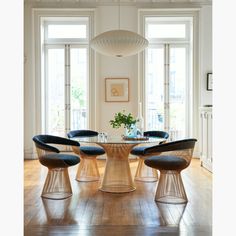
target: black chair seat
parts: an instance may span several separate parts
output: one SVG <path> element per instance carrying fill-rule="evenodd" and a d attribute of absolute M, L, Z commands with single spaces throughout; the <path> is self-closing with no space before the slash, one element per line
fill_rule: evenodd
<path fill-rule="evenodd" d="M 62 168 L 72 166 L 77 164 L 80 162 L 80 158 L 78 156 L 74 155 L 53 153 L 54 154 L 47 154 L 41 157 L 40 159 L 40 163 L 45 166 L 53 168 Z"/>
<path fill-rule="evenodd" d="M 149 147 L 147 146 L 139 146 L 141 147 L 136 147 L 131 150 L 131 154 L 134 155 L 140 156 L 145 155 L 144 152 L 145 149 Z"/>
<path fill-rule="evenodd" d="M 167 132 L 161 131 L 145 131 L 144 134 L 144 136 L 149 137 L 157 137 L 161 138 L 168 139 L 169 135 Z M 146 155 L 145 150 L 145 149 L 154 147 L 152 146 L 139 146 L 141 147 L 136 147 L 131 150 L 131 154 L 134 155 L 140 156 L 144 156 Z M 163 141 L 158 144 L 160 144 L 166 141 Z M 155 152 L 158 153 L 160 152 Z"/>
<path fill-rule="evenodd" d="M 80 151 L 81 151 L 87 155 L 101 155 L 105 154 L 105 153 L 104 149 L 99 147 L 93 146 L 80 146 Z"/>
<path fill-rule="evenodd" d="M 144 162 L 147 166 L 157 169 L 162 170 L 181 170 L 187 167 L 188 166 L 188 162 L 184 159 L 176 156 L 170 156 L 163 155 L 159 156 L 152 156 L 146 159 Z"/>

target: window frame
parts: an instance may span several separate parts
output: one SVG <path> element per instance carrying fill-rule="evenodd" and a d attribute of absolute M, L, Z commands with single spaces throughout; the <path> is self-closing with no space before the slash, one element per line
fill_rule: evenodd
<path fill-rule="evenodd" d="M 32 11 L 33 19 L 32 42 L 32 61 L 33 65 L 32 72 L 32 76 L 34 87 L 35 95 L 34 99 L 35 107 L 35 118 L 34 133 L 42 133 L 44 124 L 42 118 L 44 111 L 42 105 L 42 86 L 45 86 L 42 82 L 42 76 L 44 73 L 44 65 L 42 59 L 43 53 L 43 49 L 41 43 L 43 39 L 42 22 L 42 18 L 53 17 L 65 17 L 65 15 L 72 18 L 75 17 L 88 17 L 89 21 L 88 39 L 93 38 L 95 33 L 95 26 L 94 22 L 95 14 L 95 9 L 91 8 L 83 9 L 77 9 L 71 8 L 65 9 L 37 8 L 33 8 Z M 88 102 L 89 110 L 89 114 L 93 114 L 96 113 L 97 108 L 95 88 L 94 83 L 95 85 L 95 71 L 94 67 L 95 63 L 95 54 L 89 46 L 89 57 L 88 61 L 89 67 L 89 88 L 88 88 L 90 100 Z M 92 119 L 91 115 L 88 119 L 88 127 L 91 129 L 96 129 L 97 123 L 96 119 Z"/>
<path fill-rule="evenodd" d="M 43 50 L 44 54 L 44 58 L 45 60 L 43 61 L 44 69 L 44 80 L 42 80 L 42 88 L 41 92 L 42 96 L 41 101 L 42 111 L 42 131 L 45 132 L 48 130 L 48 123 L 46 119 L 46 116 L 48 108 L 48 100 L 49 102 L 48 96 L 48 92 L 47 94 L 48 88 L 48 83 L 45 82 L 48 80 L 48 59 L 48 51 L 51 49 L 63 49 L 64 54 L 65 56 L 65 47 L 62 45 L 44 45 L 44 49 Z M 64 93 L 64 100 L 66 100 L 66 96 Z M 64 75 L 66 75 L 66 71 L 64 71 Z M 65 128 L 66 126 L 66 119 L 65 121 Z"/>
<path fill-rule="evenodd" d="M 76 44 L 88 44 L 89 42 L 89 18 L 86 22 L 82 17 L 74 18 L 69 20 L 65 18 L 65 22 L 61 20 L 65 17 L 56 17 L 58 18 L 53 17 L 50 20 L 51 16 L 50 18 L 44 18 L 43 21 L 44 19 L 43 25 L 44 23 L 44 44 L 61 44 L 59 43 L 71 44 L 75 43 Z M 84 38 L 49 38 L 48 35 L 48 26 L 50 25 L 85 25 L 86 27 L 86 37 Z M 83 17 L 86 18 L 88 17 Z"/>
<path fill-rule="evenodd" d="M 91 111 L 90 107 L 91 93 L 89 87 L 90 89 L 91 83 L 90 85 L 89 72 L 89 68 L 91 65 L 89 63 L 89 45 L 80 45 L 72 44 L 70 47 L 70 49 L 86 49 L 87 53 L 87 63 L 86 67 L 88 78 L 86 82 L 86 86 L 87 90 L 86 94 L 87 104 L 86 110 L 87 114 L 87 128 L 89 128 L 89 122 L 91 118 Z M 71 95 L 68 99 L 70 105 L 70 109 L 71 109 L 72 99 Z M 70 77 L 70 92 L 71 94 L 72 83 Z M 69 116 L 69 121 L 68 121 L 71 125 L 71 117 L 70 118 Z M 71 60 L 71 55 L 70 53 L 70 59 L 68 60 Z M 71 65 L 70 63 L 70 67 L 71 69 Z M 70 112 L 70 117 L 71 115 L 71 113 Z M 71 73 L 71 72 L 72 71 L 68 72 Z M 70 52 L 71 54 L 71 51 Z"/>
<path fill-rule="evenodd" d="M 199 77 L 200 73 L 199 68 L 199 60 L 200 56 L 199 47 L 199 20 L 200 8 L 178 8 L 168 9 L 164 8 L 160 9 L 138 9 L 138 21 L 139 33 L 144 36 L 146 35 L 145 20 L 146 17 L 192 17 L 193 21 L 193 28 L 191 33 L 193 37 L 192 38 L 192 59 L 190 62 L 190 67 L 192 71 L 192 84 L 190 88 L 192 92 L 191 102 L 191 111 L 189 112 L 189 116 L 190 121 L 189 126 L 189 134 L 190 136 L 198 138 L 198 132 L 199 134 L 198 128 L 199 120 L 198 115 L 199 111 L 198 110 L 200 100 L 199 93 L 200 93 L 199 88 Z M 139 68 L 138 79 L 138 101 L 142 101 L 142 109 L 144 113 L 143 116 L 146 116 L 145 106 L 146 102 L 145 98 L 146 96 L 145 73 L 145 65 L 146 61 L 145 56 L 146 51 L 139 53 L 138 64 Z M 166 38 L 166 43 L 170 42 Z M 146 119 L 144 122 L 146 128 Z M 150 41 L 150 46 L 152 43 Z"/>
<path fill-rule="evenodd" d="M 146 17 L 145 20 L 145 30 L 145 35 L 148 39 L 150 44 L 154 43 L 155 44 L 160 43 L 158 42 L 173 43 L 181 42 L 180 43 L 188 42 L 192 39 L 188 36 L 191 34 L 190 22 L 187 20 L 184 19 L 187 17 L 173 17 L 173 21 L 169 20 L 163 20 L 159 19 L 153 20 L 153 24 L 158 25 L 177 25 L 181 24 L 185 25 L 186 32 L 185 37 L 179 38 L 173 38 L 175 37 L 168 38 L 170 37 L 165 38 L 148 38 L 148 26 L 149 23 L 148 20 L 149 17 Z M 178 22 L 174 21 L 174 19 L 179 21 Z M 157 16 L 161 18 L 162 16 Z M 162 17 L 164 18 L 166 18 L 166 17 Z"/>
<path fill-rule="evenodd" d="M 87 45 L 81 45 L 75 44 L 71 45 L 65 44 L 66 45 L 60 44 L 44 44 L 44 51 L 45 55 L 44 56 L 45 60 L 44 61 L 44 78 L 45 78 L 43 87 L 42 88 L 42 111 L 43 109 L 42 118 L 43 125 L 42 123 L 42 129 L 44 132 L 48 130 L 48 125 L 46 117 L 48 106 L 48 100 L 47 95 L 48 87 L 46 82 L 48 73 L 47 67 L 48 63 L 48 50 L 53 49 L 63 49 L 64 53 L 65 60 L 65 64 L 67 64 L 70 60 L 70 55 L 71 51 L 69 51 L 73 48 L 78 49 L 83 48 L 81 49 L 86 49 L 87 53 L 87 59 L 88 57 L 87 63 L 89 60 L 89 46 Z M 68 71 L 68 67 L 65 67 L 64 74 L 65 74 L 64 87 L 65 91 L 64 95 L 65 115 L 65 133 L 69 132 L 71 129 L 71 79 L 70 74 L 71 76 L 71 71 Z M 86 81 L 86 86 L 87 90 L 86 94 L 87 108 L 86 106 L 87 122 L 87 127 L 89 124 L 90 111 L 89 106 L 90 101 L 89 90 L 89 77 Z M 87 74 L 88 76 L 89 74 L 89 64 L 88 62 L 86 66 Z M 68 49 L 68 46 L 70 46 L 70 49 Z M 67 91 L 69 87 L 70 91 Z M 71 69 L 71 63 L 70 65 L 69 69 L 70 67 Z"/>

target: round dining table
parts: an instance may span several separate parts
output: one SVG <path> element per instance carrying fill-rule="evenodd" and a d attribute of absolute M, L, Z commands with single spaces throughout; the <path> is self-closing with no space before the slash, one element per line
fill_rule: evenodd
<path fill-rule="evenodd" d="M 154 137 L 148 137 L 147 139 L 141 138 L 125 139 L 121 136 L 97 135 L 99 136 L 87 137 L 74 137 L 73 139 L 81 143 L 93 143 L 97 144 L 102 147 L 105 151 L 107 156 L 105 168 L 103 177 L 99 188 L 101 191 L 115 193 L 122 193 L 131 192 L 136 189 L 131 173 L 129 162 L 129 154 L 133 147 L 140 144 L 154 143 L 158 144 L 166 139 Z"/>

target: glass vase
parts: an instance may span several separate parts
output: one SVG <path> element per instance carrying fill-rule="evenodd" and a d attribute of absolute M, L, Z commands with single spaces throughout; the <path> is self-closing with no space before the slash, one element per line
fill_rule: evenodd
<path fill-rule="evenodd" d="M 134 138 L 137 137 L 137 129 L 136 125 L 132 124 L 134 125 L 129 126 L 131 127 L 126 127 L 125 130 L 125 136 L 130 138 Z"/>
<path fill-rule="evenodd" d="M 136 118 L 137 122 L 136 123 L 137 131 L 137 135 L 139 136 L 143 136 L 144 128 L 144 120 L 142 114 L 142 105 L 140 101 L 138 108 L 138 116 Z"/>

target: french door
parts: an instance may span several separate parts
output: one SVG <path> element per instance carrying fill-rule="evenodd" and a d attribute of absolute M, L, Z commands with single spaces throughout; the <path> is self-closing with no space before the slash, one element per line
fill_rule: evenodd
<path fill-rule="evenodd" d="M 88 73 L 88 48 L 67 44 L 62 45 L 45 45 L 44 55 L 45 65 L 44 96 L 44 120 L 45 132 L 49 134 L 61 136 L 66 136 L 67 132 L 74 129 L 84 129 L 88 127 Z"/>
<path fill-rule="evenodd" d="M 146 113 L 146 130 L 164 130 L 170 133 L 171 140 L 183 138 L 189 135 L 190 103 L 190 78 L 189 65 L 190 67 L 189 58 L 189 48 L 187 44 L 163 44 L 151 46 L 147 49 L 146 60 Z"/>

